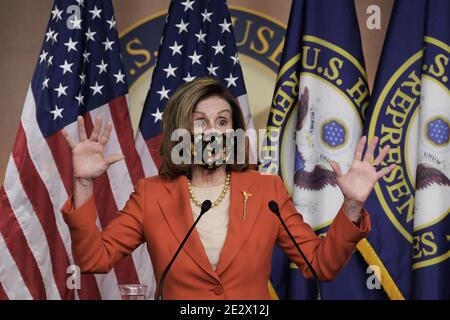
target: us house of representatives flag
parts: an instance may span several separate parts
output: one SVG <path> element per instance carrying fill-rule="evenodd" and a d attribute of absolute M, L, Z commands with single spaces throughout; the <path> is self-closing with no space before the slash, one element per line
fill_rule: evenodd
<path fill-rule="evenodd" d="M 327 230 L 343 202 L 343 196 L 337 184 L 328 160 L 332 159 L 339 163 L 344 172 L 348 170 L 352 162 L 356 146 L 362 134 L 364 121 L 369 102 L 369 96 L 358 24 L 353 0 L 334 1 L 330 0 L 301 0 L 292 2 L 286 39 L 267 127 L 267 140 L 261 154 L 261 171 L 280 175 L 289 189 L 297 209 L 318 235 L 326 236 Z M 367 286 L 367 265 L 357 251 L 335 281 L 329 283 L 321 283 L 322 299 L 374 299 L 387 297 L 382 290 L 370 290 Z M 290 263 L 278 247 L 274 250 L 270 288 L 274 298 L 287 299 L 316 299 L 315 281 L 306 280 L 294 264 Z"/>
<path fill-rule="evenodd" d="M 170 5 L 158 53 L 158 58 L 144 106 L 136 138 L 136 147 L 141 158 L 146 176 L 156 175 L 161 163 L 160 150 L 162 135 L 162 115 L 166 104 L 169 98 L 177 89 L 182 84 L 203 76 L 208 76 L 216 78 L 224 84 L 238 100 L 240 106 L 243 113 L 247 128 L 255 128 L 250 112 L 247 95 L 241 67 L 238 56 L 232 23 L 226 2 L 222 0 L 209 1 L 205 0 L 191 1 L 173 0 Z"/>
<path fill-rule="evenodd" d="M 374 156 L 388 143 L 392 148 L 382 166 L 386 166 L 394 163 L 398 166 L 388 175 L 379 180 L 366 203 L 366 208 L 371 213 L 372 231 L 367 238 L 358 244 L 358 248 L 368 263 L 373 266 L 381 285 L 391 299 L 411 299 L 413 255 L 422 251 L 426 254 L 429 237 L 425 236 L 420 244 L 413 233 L 416 198 L 416 187 L 420 173 L 418 161 L 427 166 L 431 163 L 423 157 L 417 157 L 420 143 L 419 135 L 420 109 L 422 84 L 421 79 L 423 67 L 423 54 L 426 4 L 432 5 L 434 1 L 416 0 L 397 0 L 394 5 L 375 81 L 370 108 L 364 130 L 370 140 L 375 135 L 381 138 Z M 430 125 L 430 139 L 426 141 L 428 147 L 433 138 L 440 143 L 444 134 L 439 127 L 445 126 L 442 118 L 436 117 Z M 427 207 L 427 211 L 441 201 L 448 201 L 448 193 L 444 200 L 436 194 L 429 199 L 432 203 Z M 435 52 L 439 49 L 430 47 L 430 53 Z M 427 108 L 436 108 L 440 103 Z M 448 103 L 445 107 L 448 113 Z"/>
<path fill-rule="evenodd" d="M 73 190 L 72 159 L 71 151 L 61 131 L 64 127 L 74 140 L 78 140 L 78 128 L 76 120 L 79 115 L 84 116 L 88 136 L 92 132 L 94 120 L 100 114 L 105 122 L 112 121 L 113 127 L 110 138 L 105 147 L 105 154 L 124 154 L 126 159 L 111 166 L 105 173 L 94 181 L 94 195 L 98 216 L 97 225 L 104 228 L 124 205 L 133 189 L 133 185 L 145 175 L 139 157 L 134 147 L 134 141 L 127 101 L 128 88 L 121 59 L 115 18 L 111 0 L 56 0 L 53 6 L 36 67 L 27 93 L 15 142 L 8 164 L 5 179 L 0 191 L 0 299 L 121 299 L 118 284 L 132 283 L 149 285 L 149 296 L 154 286 L 152 266 L 144 244 L 136 249 L 133 254 L 125 258 L 108 274 L 82 275 L 79 284 L 77 280 L 80 274 L 73 261 L 69 231 L 61 216 L 60 209 Z"/>
<path fill-rule="evenodd" d="M 450 2 L 445 0 L 431 0 L 427 2 L 424 44 L 424 54 L 422 69 L 421 99 L 418 124 L 418 147 L 415 190 L 415 202 L 412 263 L 413 275 L 412 299 L 435 299 L 450 300 L 450 147 Z"/>

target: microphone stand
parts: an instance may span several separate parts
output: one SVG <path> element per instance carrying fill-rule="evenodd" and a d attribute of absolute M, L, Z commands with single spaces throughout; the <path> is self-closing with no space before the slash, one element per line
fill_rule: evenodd
<path fill-rule="evenodd" d="M 278 217 L 284 228 L 289 237 L 295 246 L 297 250 L 303 258 L 314 277 L 316 281 L 317 292 L 318 296 L 317 295 L 317 300 L 321 300 L 321 293 L 319 280 L 316 272 L 297 243 L 289 230 L 286 225 L 280 214 L 278 205 L 275 201 L 271 200 L 268 204 L 269 209 Z"/>
<path fill-rule="evenodd" d="M 157 300 L 163 300 L 163 285 L 167 274 L 179 253 L 195 227 L 201 218 L 205 213 L 211 209 L 212 204 L 210 200 L 206 200 L 202 203 L 201 207 L 201 211 L 199 215 L 192 226 L 191 227 L 178 248 L 171 260 L 163 272 L 161 279 L 159 283 L 157 294 Z"/>

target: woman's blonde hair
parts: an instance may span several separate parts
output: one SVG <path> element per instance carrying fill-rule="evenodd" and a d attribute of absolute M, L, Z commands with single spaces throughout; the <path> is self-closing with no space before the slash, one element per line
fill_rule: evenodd
<path fill-rule="evenodd" d="M 238 103 L 234 96 L 225 88 L 221 82 L 212 78 L 202 77 L 181 85 L 175 93 L 169 99 L 165 107 L 163 115 L 163 139 L 160 151 L 162 158 L 162 164 L 160 170 L 160 174 L 168 178 L 174 178 L 180 175 L 189 174 L 192 164 L 174 164 L 171 157 L 173 147 L 180 142 L 176 141 L 171 141 L 172 132 L 177 129 L 185 129 L 192 133 L 193 127 L 192 115 L 199 102 L 211 97 L 219 97 L 228 103 L 231 107 L 232 121 L 234 130 L 239 129 L 246 130 L 244 118 Z M 236 171 L 242 171 L 248 169 L 248 144 L 246 140 L 245 147 L 245 164 L 228 164 L 229 169 Z"/>

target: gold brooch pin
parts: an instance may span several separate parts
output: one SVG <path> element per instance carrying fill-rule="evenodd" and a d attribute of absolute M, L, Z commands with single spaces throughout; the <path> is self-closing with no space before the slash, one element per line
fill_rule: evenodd
<path fill-rule="evenodd" d="M 244 199 L 243 198 L 244 202 L 243 217 L 244 222 L 246 219 L 246 212 L 247 202 L 249 198 L 252 195 L 246 192 L 247 191 L 242 191 L 242 192 Z"/>

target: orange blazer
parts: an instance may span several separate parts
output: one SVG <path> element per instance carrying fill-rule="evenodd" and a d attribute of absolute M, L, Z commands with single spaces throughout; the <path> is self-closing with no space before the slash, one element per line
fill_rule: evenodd
<path fill-rule="evenodd" d="M 324 239 L 317 236 L 296 210 L 282 181 L 278 176 L 264 175 L 252 170 L 242 172 L 232 172 L 230 186 L 231 197 L 228 231 L 216 271 L 210 264 L 196 229 L 190 236 L 166 277 L 163 290 L 165 299 L 270 299 L 268 284 L 274 245 L 278 244 L 307 277 L 312 276 L 278 219 L 268 208 L 268 201 L 273 200 L 278 202 L 282 216 L 291 232 L 316 271 L 320 280 L 329 281 L 335 278 L 339 271 L 348 261 L 355 249 L 356 244 L 370 231 L 370 218 L 365 210 L 359 228 L 348 219 L 341 207 Z M 64 218 L 70 229 L 74 259 L 84 273 L 105 273 L 110 271 L 113 265 L 145 241 L 151 258 L 157 284 L 165 269 L 194 220 L 191 209 L 186 176 L 171 180 L 155 176 L 139 180 L 124 209 L 100 232 L 96 226 L 96 211 L 93 196 L 77 209 L 73 208 L 73 195 L 68 199 L 61 210 Z M 252 195 L 247 202 L 246 220 L 243 219 L 243 190 Z"/>

